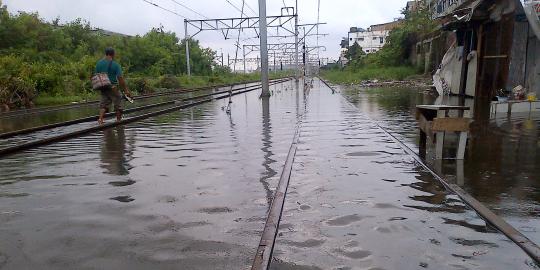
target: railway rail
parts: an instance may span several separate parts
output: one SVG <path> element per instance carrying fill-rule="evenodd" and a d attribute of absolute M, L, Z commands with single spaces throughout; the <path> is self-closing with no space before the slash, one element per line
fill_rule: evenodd
<path fill-rule="evenodd" d="M 98 115 L 93 116 L 85 117 L 77 119 L 34 127 L 0 134 L 0 139 L 6 139 L 35 132 L 61 127 L 82 123 L 86 122 L 97 121 Z M 141 106 L 124 110 L 124 113 L 131 113 L 149 109 L 153 108 L 166 106 L 171 105 L 178 103 L 178 100 L 172 100 L 170 101 L 160 102 L 158 103 Z M 218 94 L 227 93 L 231 90 L 222 90 L 210 94 L 194 97 L 197 98 L 207 97 Z M 260 87 L 260 84 L 256 84 L 238 89 L 244 89 L 256 87 L 256 88 Z M 188 92 L 182 92 L 182 94 L 191 92 L 207 90 L 209 89 L 205 88 L 204 89 L 192 90 Z M 271 81 L 272 83 L 276 82 L 279 83 L 284 81 L 288 79 L 279 79 Z M 105 117 L 110 117 L 116 115 L 113 111 L 112 113 L 107 113 Z M 181 99 L 184 100 L 191 100 L 192 98 Z M 231 88 L 237 85 L 230 85 Z"/>
<path fill-rule="evenodd" d="M 33 114 L 37 114 L 49 112 L 59 111 L 77 108 L 94 105 L 100 102 L 98 100 L 92 100 L 94 101 L 89 101 L 73 104 L 43 107 L 41 108 L 22 109 L 6 112 L 0 112 L 0 119 L 5 118 L 11 118 L 23 116 Z M 180 94 L 221 88 L 223 87 L 236 86 L 246 84 L 251 84 L 259 81 L 247 81 L 242 83 L 228 84 L 214 85 L 202 87 L 182 89 L 171 90 L 152 94 L 135 96 L 133 100 L 141 100 L 164 96 Z"/>
<path fill-rule="evenodd" d="M 540 247 L 500 217 L 498 216 L 479 201 L 469 194 L 459 186 L 448 181 L 442 176 L 435 172 L 417 153 L 378 123 L 374 120 L 366 116 L 372 122 L 383 132 L 395 142 L 407 153 L 413 157 L 417 163 L 421 166 L 446 188 L 449 191 L 457 195 L 480 216 L 487 222 L 505 235 L 517 245 L 535 261 L 540 264 Z M 327 87 L 331 89 L 333 93 L 337 92 L 330 84 L 323 79 L 319 78 Z M 353 104 L 347 101 L 350 106 L 356 108 Z"/>
<path fill-rule="evenodd" d="M 130 123 L 146 119 L 152 117 L 192 107 L 216 100 L 223 99 L 233 96 L 253 91 L 261 88 L 260 84 L 256 85 L 221 91 L 178 100 L 170 101 L 133 108 L 131 112 L 140 111 L 163 106 L 172 105 L 171 107 L 123 119 L 123 120 L 116 122 L 103 124 L 81 129 L 71 132 L 65 133 L 50 137 L 10 146 L 0 149 L 0 157 L 2 157 L 22 151 L 39 147 L 45 145 L 77 137 L 86 134 L 107 129 L 113 127 Z M 7 138 L 49 129 L 97 120 L 97 116 L 83 118 L 44 126 L 36 127 L 32 129 L 18 131 L 18 133 L 7 134 L 2 138 Z M 291 78 L 272 80 L 271 85 L 282 83 L 290 80 Z M 186 104 L 176 105 L 180 102 L 190 102 Z"/>

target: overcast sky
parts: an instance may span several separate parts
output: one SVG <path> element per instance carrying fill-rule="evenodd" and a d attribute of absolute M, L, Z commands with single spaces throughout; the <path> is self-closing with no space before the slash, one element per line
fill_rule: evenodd
<path fill-rule="evenodd" d="M 153 27 L 163 25 L 166 30 L 175 31 L 180 37 L 184 35 L 183 18 L 155 7 L 141 0 L 2 0 L 12 14 L 19 11 L 34 11 L 39 12 L 40 16 L 49 21 L 58 17 L 64 22 L 80 18 L 88 21 L 95 27 L 131 35 L 142 35 Z M 408 0 L 321 0 L 320 21 L 329 24 L 320 27 L 320 33 L 327 33 L 330 35 L 320 38 L 319 44 L 328 48 L 325 52 L 321 51 L 321 57 L 328 57 L 336 59 L 339 53 L 339 44 L 342 37 L 346 37 L 349 27 L 353 26 L 366 27 L 370 25 L 391 21 L 400 16 L 400 11 L 405 5 Z M 209 18 L 222 18 L 239 17 L 241 13 L 232 6 L 242 7 L 242 0 L 148 0 L 190 19 L 202 19 L 201 16 L 175 3 L 181 3 Z M 217 32 L 204 32 L 196 36 L 204 46 L 210 47 L 218 52 L 230 53 L 232 59 L 235 52 L 234 46 L 235 40 L 224 40 L 222 35 Z M 299 0 L 299 19 L 301 24 L 317 22 L 317 0 Z M 284 4 L 288 6 L 294 6 L 294 0 L 267 0 L 267 15 L 279 15 Z M 249 16 L 255 16 L 258 11 L 258 0 L 246 0 L 247 5 L 244 12 Z M 258 39 L 244 40 L 257 35 L 252 31 L 247 31 L 241 35 L 241 44 L 258 44 Z M 316 44 L 316 39 L 312 36 L 307 40 L 312 46 Z M 269 43 L 288 42 L 285 40 L 269 40 Z M 254 54 L 248 57 L 255 57 Z"/>

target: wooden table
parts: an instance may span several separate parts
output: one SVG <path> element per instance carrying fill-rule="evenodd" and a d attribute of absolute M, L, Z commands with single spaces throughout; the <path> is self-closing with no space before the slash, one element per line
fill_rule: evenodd
<path fill-rule="evenodd" d="M 462 106 L 436 105 L 418 105 L 417 110 L 416 117 L 419 123 L 420 129 L 420 156 L 425 157 L 427 146 L 427 136 L 430 136 L 436 145 L 436 159 L 443 159 L 444 136 L 446 132 L 460 132 L 460 137 L 456 159 L 463 160 L 464 158 L 468 135 L 471 119 L 463 117 L 465 111 L 470 110 L 470 107 Z M 450 111 L 457 111 L 460 117 L 449 117 Z"/>
<path fill-rule="evenodd" d="M 525 100 L 508 100 L 510 101 L 498 102 L 492 102 L 491 105 L 491 113 L 496 116 L 497 114 L 498 107 L 506 105 L 507 107 L 507 114 L 510 115 L 512 114 L 512 106 L 516 104 L 529 103 L 529 111 L 530 113 L 533 109 L 533 104 L 540 103 L 540 101 L 538 100 L 531 101 Z"/>

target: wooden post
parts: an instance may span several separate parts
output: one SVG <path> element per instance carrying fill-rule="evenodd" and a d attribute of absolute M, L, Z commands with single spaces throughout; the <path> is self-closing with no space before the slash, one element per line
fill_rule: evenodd
<path fill-rule="evenodd" d="M 427 158 L 426 157 L 427 149 L 427 135 L 424 131 L 420 130 L 420 137 L 419 152 L 419 156 L 423 159 Z"/>
<path fill-rule="evenodd" d="M 460 136 L 459 140 L 457 156 L 456 158 L 459 160 L 463 160 L 464 159 L 467 141 L 468 136 L 468 132 L 464 131 L 462 132 L 460 132 Z"/>
<path fill-rule="evenodd" d="M 440 131 L 436 133 L 436 159 L 443 159 L 443 153 L 444 139 L 445 133 L 444 131 Z M 445 118 L 446 116 L 445 111 L 443 111 L 441 110 L 437 112 L 437 118 Z"/>

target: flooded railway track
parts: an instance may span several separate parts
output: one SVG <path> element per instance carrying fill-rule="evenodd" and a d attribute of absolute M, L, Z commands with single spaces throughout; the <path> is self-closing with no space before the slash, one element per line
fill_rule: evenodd
<path fill-rule="evenodd" d="M 256 85 L 242 87 L 230 90 L 225 90 L 207 94 L 176 100 L 158 103 L 125 110 L 126 113 L 141 111 L 159 107 L 172 106 L 167 108 L 127 118 L 117 122 L 107 123 L 77 130 L 50 137 L 35 140 L 28 142 L 12 145 L 0 149 L 0 157 L 12 154 L 56 142 L 76 137 L 93 132 L 146 119 L 152 117 L 192 107 L 216 100 L 228 98 L 233 96 L 250 92 L 255 90 L 260 89 L 260 83 Z M 76 125 L 81 123 L 95 121 L 98 115 L 59 123 L 42 126 L 0 135 L 4 139 L 26 134 L 31 134 L 35 132 L 52 129 L 60 127 Z M 290 78 L 284 78 L 271 81 L 271 85 L 282 83 L 290 80 Z M 181 102 L 190 102 L 186 104 L 176 105 Z M 200 91 L 201 89 L 193 91 Z"/>
<path fill-rule="evenodd" d="M 177 109 L 169 114 L 147 119 L 126 119 L 137 123 L 111 128 L 116 123 L 108 123 L 103 132 L 86 131 L 88 135 L 5 158 L 0 181 L 4 188 L 0 212 L 5 225 L 1 242 L 24 244 L 2 246 L 0 256 L 8 257 L 6 269 L 38 268 L 47 269 L 70 268 L 84 269 L 109 268 L 116 265 L 118 269 L 218 269 L 422 269 L 479 269 L 537 269 L 534 259 L 492 226 L 456 195 L 439 183 L 440 179 L 400 144 L 342 96 L 316 80 L 312 90 L 287 82 L 275 86 L 272 99 L 258 99 L 258 92 L 246 88 L 235 91 L 230 114 L 225 114 L 228 92 L 169 106 L 160 111 Z M 29 261 L 24 255 L 39 252 L 40 256 Z"/>
<path fill-rule="evenodd" d="M 444 177 L 436 173 L 417 153 L 382 126 L 374 120 L 368 117 L 368 119 L 397 144 L 408 154 L 422 167 L 438 181 L 449 191 L 457 195 L 480 216 L 490 224 L 505 235 L 517 245 L 537 263 L 540 264 L 540 247 L 495 213 L 460 187 L 444 179 Z M 321 82 L 329 88 L 330 88 L 333 93 L 337 92 L 330 84 L 323 79 L 319 78 Z M 347 100 L 346 103 L 352 108 L 357 109 L 352 103 Z"/>
<path fill-rule="evenodd" d="M 89 122 L 98 120 L 98 115 L 92 115 L 94 116 L 85 117 L 68 121 L 60 122 L 39 126 L 18 130 L 10 132 L 0 133 L 0 139 L 5 139 L 26 134 L 30 134 L 34 132 L 72 125 L 80 123 Z M 190 98 L 186 98 L 178 100 L 173 100 L 151 104 L 128 109 L 124 109 L 124 113 L 131 113 L 149 109 L 159 107 L 176 104 L 180 101 L 187 101 L 219 94 L 228 93 L 231 89 L 227 90 L 217 91 L 213 93 Z M 190 93 L 212 89 L 212 87 L 208 88 L 198 88 L 187 91 L 162 93 L 161 94 L 152 96 L 153 97 L 168 95 L 172 95 Z M 235 89 L 232 91 L 246 89 L 250 89 L 254 87 L 259 88 L 261 84 L 256 84 L 254 85 L 246 86 Z M 278 83 L 286 81 L 288 79 L 278 79 L 271 82 L 274 83 Z M 106 114 L 106 117 L 111 117 L 116 114 L 112 112 Z M 227 85 L 231 87 L 237 86 L 237 84 Z M 222 88 L 226 86 L 218 86 Z M 147 99 L 151 97 L 143 97 Z"/>
<path fill-rule="evenodd" d="M 81 103 L 65 105 L 51 106 L 40 108 L 23 109 L 0 113 L 0 119 L 14 118 L 34 114 L 38 114 L 79 108 L 98 104 L 100 100 L 95 100 L 93 101 L 81 102 Z M 259 81 L 248 81 L 240 83 L 232 84 L 225 84 L 183 89 L 171 90 L 152 94 L 135 96 L 133 99 L 136 100 L 142 100 L 159 97 L 181 94 L 194 92 L 206 90 L 216 89 L 224 87 L 234 86 L 255 83 Z"/>

